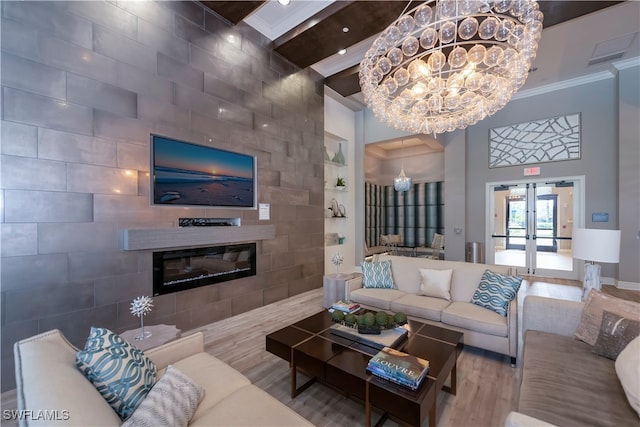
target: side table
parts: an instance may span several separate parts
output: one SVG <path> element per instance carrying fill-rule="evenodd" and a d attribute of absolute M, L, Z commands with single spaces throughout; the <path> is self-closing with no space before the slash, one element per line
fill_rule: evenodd
<path fill-rule="evenodd" d="M 125 331 L 119 335 L 128 342 L 143 351 L 151 348 L 156 347 L 180 337 L 181 331 L 174 325 L 169 325 L 162 324 L 158 325 L 145 326 L 145 332 L 147 331 L 151 332 L 151 336 L 137 341 L 136 336 L 140 335 L 141 329 L 139 328 Z"/>
<path fill-rule="evenodd" d="M 360 273 L 348 273 L 346 274 L 343 273 L 339 274 L 331 274 L 323 276 L 323 306 L 328 309 L 336 301 L 345 299 L 345 289 L 346 281 L 356 277 L 360 276 Z"/>

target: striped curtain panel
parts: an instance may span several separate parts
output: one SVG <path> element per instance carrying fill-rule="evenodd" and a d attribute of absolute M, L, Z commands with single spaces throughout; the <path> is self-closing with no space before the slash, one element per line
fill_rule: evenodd
<path fill-rule="evenodd" d="M 379 186 L 365 182 L 365 216 L 366 242 L 369 247 L 379 245 L 379 234 L 401 234 L 404 246 L 430 246 L 435 233 L 444 234 L 444 214 L 443 181 L 439 182 L 421 183 L 414 184 L 408 192 L 402 193 L 396 192 L 392 186 Z"/>
<path fill-rule="evenodd" d="M 380 234 L 384 234 L 382 231 L 384 227 L 384 209 L 383 200 L 384 202 L 383 191 L 384 187 L 377 185 L 365 182 L 365 241 L 368 247 L 378 246 L 380 243 Z"/>

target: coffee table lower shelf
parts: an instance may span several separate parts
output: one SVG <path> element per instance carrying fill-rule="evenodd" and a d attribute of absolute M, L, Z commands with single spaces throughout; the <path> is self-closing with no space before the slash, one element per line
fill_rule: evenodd
<path fill-rule="evenodd" d="M 442 390 L 455 394 L 457 359 L 463 347 L 463 334 L 412 320 L 405 327 L 408 331 L 407 338 L 395 346 L 400 350 L 430 360 L 430 372 L 417 391 L 412 391 L 367 373 L 366 367 L 369 360 L 378 350 L 347 338 L 330 333 L 333 323 L 329 314 L 325 310 L 266 336 L 266 350 L 289 362 L 291 371 L 291 395 L 293 399 L 317 381 L 332 387 L 364 403 L 365 409 L 365 426 L 371 426 L 373 407 L 384 413 L 376 425 L 380 425 L 389 417 L 410 425 L 419 426 L 428 415 L 430 427 L 435 427 L 437 391 Z M 297 382 L 298 371 L 310 379 L 300 386 Z M 450 376 L 452 385 L 445 388 L 445 380 Z"/>

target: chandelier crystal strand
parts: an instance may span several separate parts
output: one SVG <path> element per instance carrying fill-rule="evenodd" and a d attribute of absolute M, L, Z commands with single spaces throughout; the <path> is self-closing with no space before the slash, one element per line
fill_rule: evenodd
<path fill-rule="evenodd" d="M 467 0 L 430 0 L 412 9 L 398 18 L 375 39 L 360 65 L 359 80 L 366 104 L 378 119 L 399 130 L 414 133 L 436 134 L 465 128 L 500 110 L 508 103 L 513 95 L 524 83 L 535 57 L 542 30 L 543 15 L 535 0 L 505 0 L 489 1 Z"/>

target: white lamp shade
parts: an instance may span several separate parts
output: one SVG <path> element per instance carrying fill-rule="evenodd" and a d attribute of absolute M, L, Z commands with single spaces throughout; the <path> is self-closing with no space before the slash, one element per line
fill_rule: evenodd
<path fill-rule="evenodd" d="M 572 238 L 572 256 L 579 259 L 596 262 L 615 263 L 619 263 L 620 242 L 621 234 L 620 230 L 591 229 L 581 228 L 574 228 Z"/>

